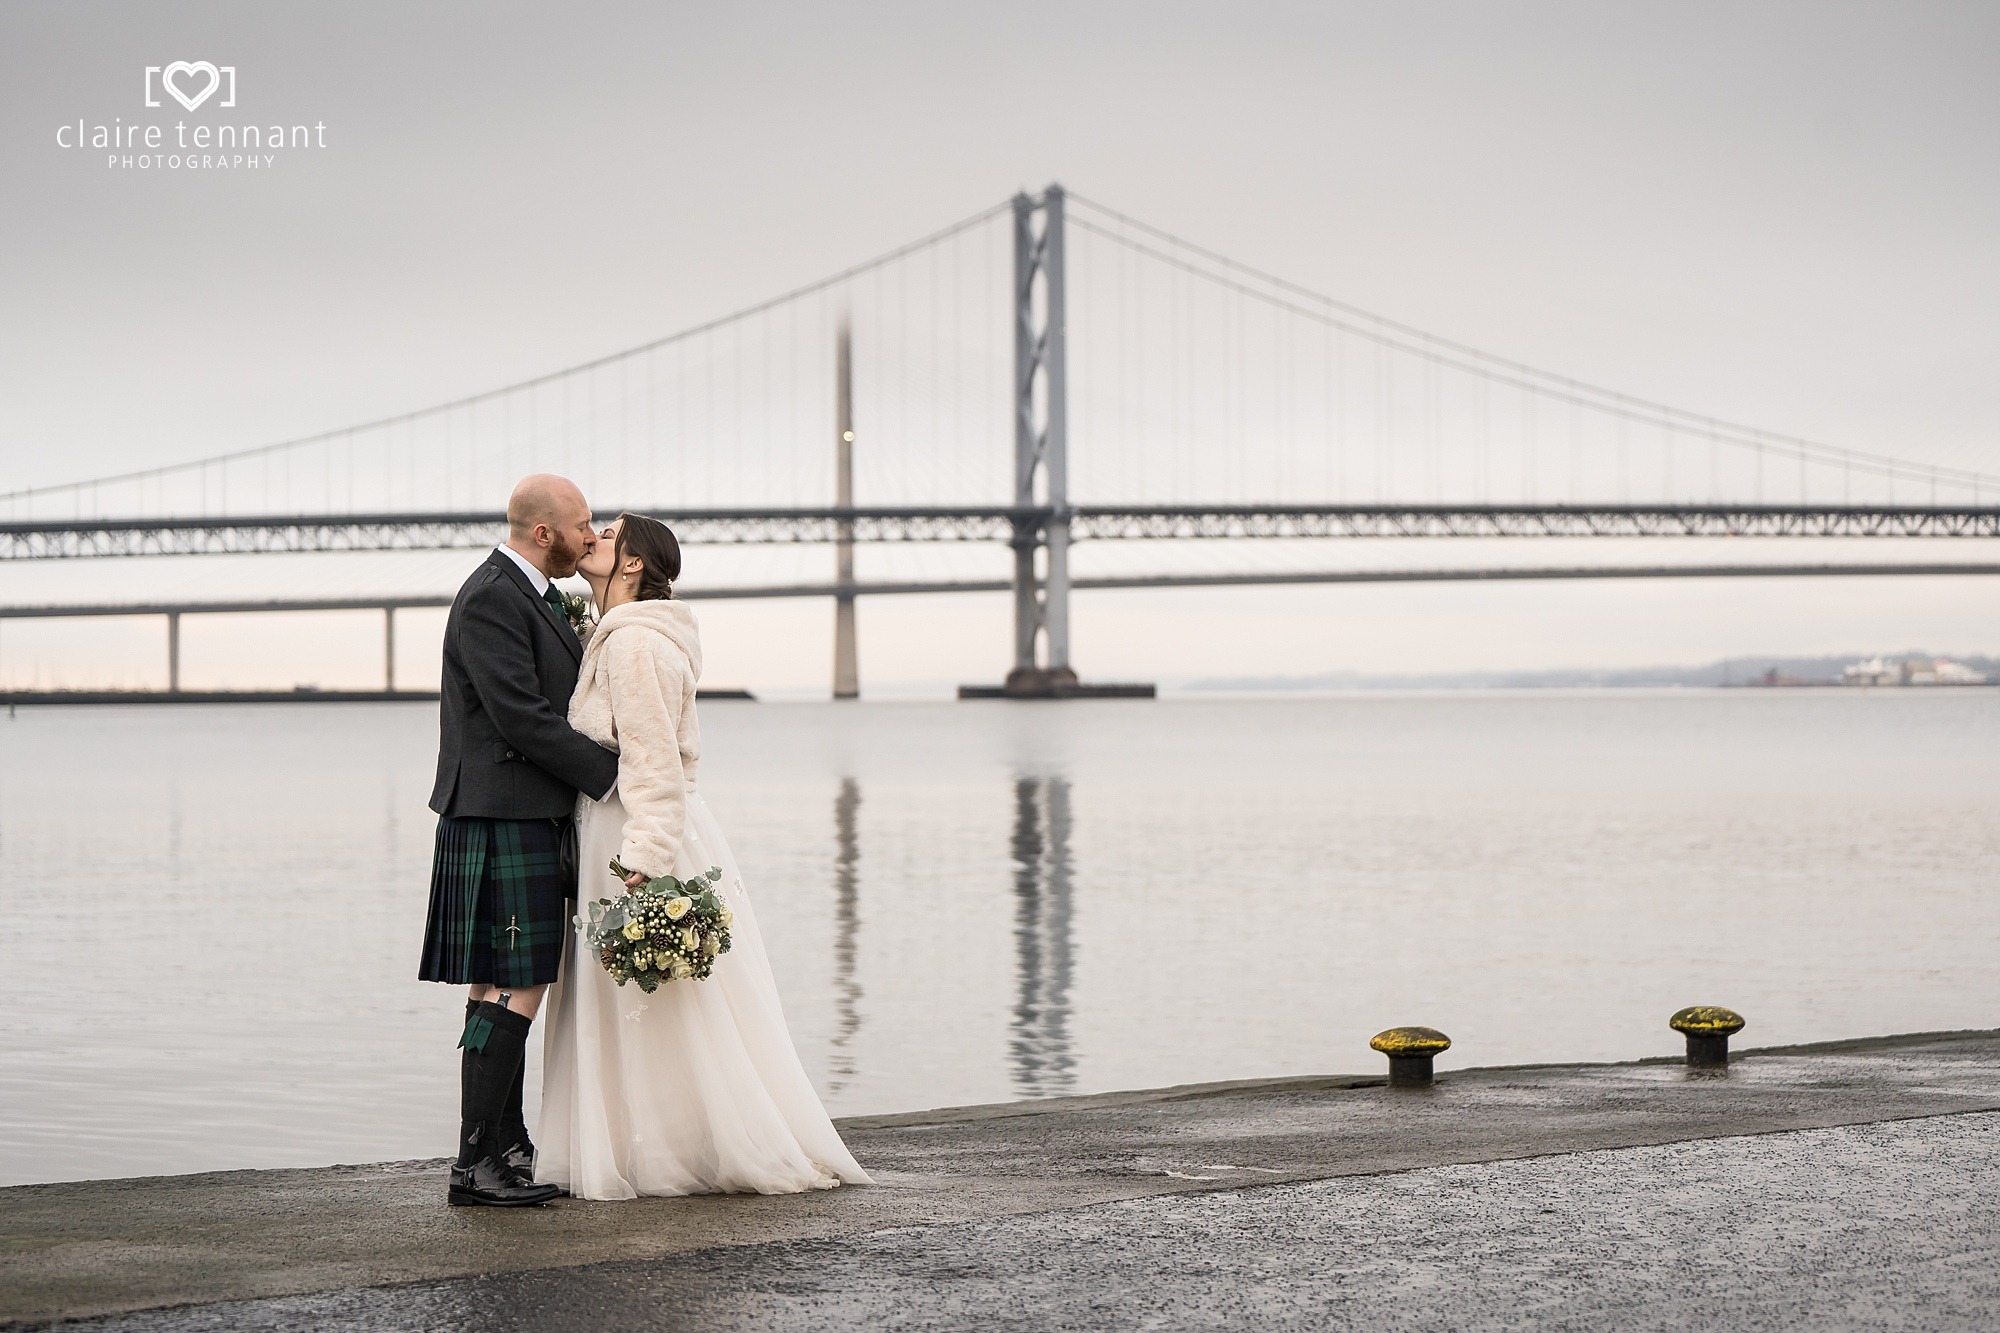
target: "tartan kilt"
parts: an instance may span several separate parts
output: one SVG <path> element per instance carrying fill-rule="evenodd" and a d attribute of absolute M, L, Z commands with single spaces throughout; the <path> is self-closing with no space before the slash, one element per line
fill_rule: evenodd
<path fill-rule="evenodd" d="M 574 823 L 569 818 L 518 820 L 441 816 L 436 836 L 429 908 L 419 979 L 446 983 L 525 987 L 556 981 L 575 888 Z"/>

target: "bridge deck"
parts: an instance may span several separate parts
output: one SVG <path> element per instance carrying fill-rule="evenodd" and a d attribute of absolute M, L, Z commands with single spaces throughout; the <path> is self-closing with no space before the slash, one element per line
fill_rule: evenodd
<path fill-rule="evenodd" d="M 1508 537 L 2000 537 L 2000 506 L 1956 506 L 1700 504 L 1674 505 L 1242 505 L 1077 506 L 1064 510 L 1072 540 L 1160 540 Z M 96 558 L 167 555 L 460 549 L 492 544 L 504 535 L 504 516 L 490 511 L 368 514 L 43 520 L 0 523 L 0 560 Z M 724 509 L 652 510 L 687 542 L 701 544 L 791 544 L 957 542 L 1035 543 L 1058 514 L 1048 507 L 961 507 Z"/>
<path fill-rule="evenodd" d="M 2000 562 L 1900 562 L 1874 563 L 1522 567 L 1253 572 L 1249 573 L 1141 575 L 1076 578 L 1070 584 L 1076 590 L 1198 587 L 1630 579 L 1928 576 L 1988 576 L 2000 574 Z M 425 609 L 449 607 L 450 594 L 314 598 L 54 604 L 0 606 L 0 619 L 15 619 Z M 957 580 L 953 581 L 865 581 L 686 588 L 677 594 L 688 600 L 714 600 L 1010 592 L 1012 584 L 1004 580 Z"/>

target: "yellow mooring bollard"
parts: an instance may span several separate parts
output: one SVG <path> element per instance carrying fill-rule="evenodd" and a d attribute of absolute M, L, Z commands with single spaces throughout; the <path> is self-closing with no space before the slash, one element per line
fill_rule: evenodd
<path fill-rule="evenodd" d="M 1451 1040 L 1442 1032 L 1428 1027 L 1413 1026 L 1389 1029 L 1374 1036 L 1368 1044 L 1389 1057 L 1389 1085 L 1393 1087 L 1421 1087 L 1433 1084 L 1433 1057 L 1451 1047 Z"/>
<path fill-rule="evenodd" d="M 1728 1064 L 1728 1043 L 1730 1036 L 1745 1026 L 1745 1020 L 1732 1010 L 1717 1006 L 1692 1006 L 1676 1011 L 1669 1020 L 1670 1027 L 1686 1036 L 1686 1064 L 1693 1067 L 1722 1067 Z"/>

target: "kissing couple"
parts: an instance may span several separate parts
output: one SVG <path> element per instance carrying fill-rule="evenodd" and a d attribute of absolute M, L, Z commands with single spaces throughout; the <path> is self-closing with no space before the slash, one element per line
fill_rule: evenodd
<path fill-rule="evenodd" d="M 695 702 L 702 654 L 695 615 L 672 591 L 682 567 L 678 541 L 662 522 L 630 512 L 599 531 L 580 489 L 560 476 L 532 475 L 518 483 L 507 504 L 508 537 L 459 589 L 444 634 L 438 771 L 430 806 L 439 816 L 420 978 L 469 987 L 461 1046 L 461 1130 L 447 1198 L 452 1205 L 535 1206 L 562 1194 L 597 1200 L 720 1192 L 784 1193 L 871 1182 L 841 1141 L 801 1065 L 789 1035 L 750 896 L 720 828 L 695 786 L 701 747 Z M 650 994 L 617 985 L 601 965 L 575 906 L 667 876 L 690 881 L 719 867 L 717 893 L 733 916 L 730 947 L 707 978 L 669 981 Z M 525 1046 L 534 1019 L 546 1007 L 539 1147 L 529 1139 L 523 1108 Z M 576 572 L 591 586 L 590 604 L 552 584 Z"/>

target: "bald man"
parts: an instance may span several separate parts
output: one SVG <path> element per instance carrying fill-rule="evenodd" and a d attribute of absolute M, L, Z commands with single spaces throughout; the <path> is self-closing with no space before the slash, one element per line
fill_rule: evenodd
<path fill-rule="evenodd" d="M 509 536 L 460 587 L 444 635 L 438 768 L 430 806 L 439 816 L 421 979 L 470 987 L 461 1046 L 461 1130 L 447 1198 L 454 1205 L 523 1206 L 544 1203 L 561 1191 L 533 1183 L 533 1150 L 521 1108 L 526 1040 L 546 987 L 555 980 L 577 878 L 573 817 L 579 791 L 601 800 L 616 786 L 617 755 L 573 730 L 566 719 L 581 660 L 581 644 L 552 580 L 569 576 L 597 542 L 589 507 L 577 486 L 560 477 L 536 474 L 519 482 L 508 503 Z"/>

